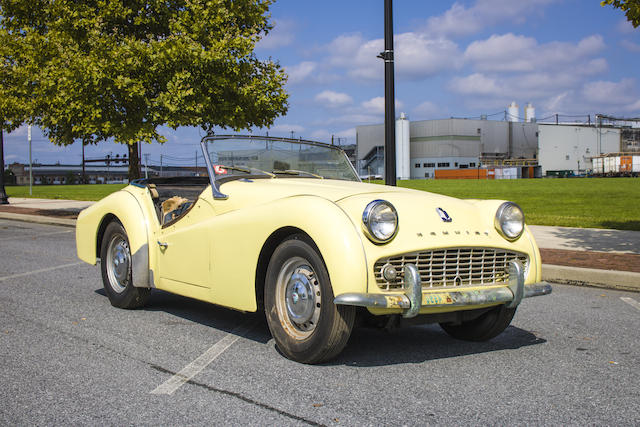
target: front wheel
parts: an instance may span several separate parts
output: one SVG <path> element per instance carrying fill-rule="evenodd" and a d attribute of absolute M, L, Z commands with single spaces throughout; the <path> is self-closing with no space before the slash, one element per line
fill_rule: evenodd
<path fill-rule="evenodd" d="M 147 288 L 134 287 L 132 279 L 132 258 L 128 238 L 126 232 L 123 227 L 119 222 L 114 221 L 109 224 L 105 230 L 101 246 L 101 267 L 104 289 L 112 305 L 116 307 L 130 309 L 137 308 L 145 305 L 149 298 L 151 289 Z"/>
<path fill-rule="evenodd" d="M 516 308 L 508 309 L 505 305 L 501 305 L 492 309 L 475 319 L 457 324 L 449 323 L 441 323 L 440 325 L 445 332 L 454 338 L 467 341 L 473 341 L 478 342 L 490 340 L 504 331 L 510 324 L 516 312 Z"/>
<path fill-rule="evenodd" d="M 269 327 L 278 348 L 287 358 L 303 363 L 319 363 L 337 356 L 347 344 L 355 318 L 355 307 L 338 305 L 333 304 L 334 297 L 328 273 L 323 261 L 314 247 L 302 236 L 295 236 L 280 244 L 273 253 L 267 269 L 265 284 L 265 312 Z"/>

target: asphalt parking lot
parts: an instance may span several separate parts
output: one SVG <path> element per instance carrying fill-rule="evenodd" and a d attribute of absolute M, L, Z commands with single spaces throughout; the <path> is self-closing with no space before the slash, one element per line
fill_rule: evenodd
<path fill-rule="evenodd" d="M 129 311 L 112 308 L 103 292 L 99 268 L 78 262 L 75 253 L 74 229 L 0 219 L 0 425 L 49 424 L 136 424 L 401 425 L 436 424 L 593 424 L 638 425 L 640 421 L 640 294 L 589 288 L 555 285 L 553 295 L 525 300 L 506 332 L 488 343 L 465 343 L 450 338 L 435 325 L 417 326 L 392 332 L 363 328 L 355 330 L 347 347 L 338 359 L 321 366 L 308 366 L 291 362 L 278 353 L 262 316 L 242 313 L 158 291 L 146 309 Z"/>

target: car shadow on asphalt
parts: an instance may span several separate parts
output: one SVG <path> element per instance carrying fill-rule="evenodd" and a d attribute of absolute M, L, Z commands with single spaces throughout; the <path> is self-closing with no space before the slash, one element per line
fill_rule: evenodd
<path fill-rule="evenodd" d="M 164 312 L 179 319 L 163 319 L 158 322 L 164 326 L 171 326 L 175 324 L 182 324 L 184 320 L 197 323 L 226 333 L 237 334 L 237 330 L 246 330 L 246 326 L 250 328 L 247 332 L 241 332 L 242 337 L 264 344 L 270 340 L 271 336 L 263 313 L 244 313 L 213 304 L 159 290 L 153 289 L 148 305 L 138 310 L 154 312 Z M 94 291 L 106 298 L 106 294 L 103 287 Z"/>
<path fill-rule="evenodd" d="M 534 333 L 514 326 L 509 327 L 497 337 L 487 342 L 466 342 L 451 338 L 436 324 L 402 327 L 391 331 L 366 327 L 355 327 L 348 344 L 341 354 L 335 359 L 326 363 L 328 365 L 342 365 L 368 367 L 410 363 L 419 363 L 431 360 L 451 358 L 468 355 L 515 349 L 546 343 L 545 339 L 537 337 Z M 139 310 L 153 312 L 164 312 L 182 320 L 165 319 L 159 322 L 163 325 L 168 326 L 185 320 L 203 325 L 222 332 L 236 334 L 238 329 L 249 325 L 249 331 L 241 333 L 244 338 L 266 345 L 272 338 L 263 313 L 244 313 L 201 301 L 154 289 L 148 305 Z M 106 298 L 105 291 L 101 288 L 95 291 Z"/>
<path fill-rule="evenodd" d="M 452 358 L 461 356 L 515 349 L 547 343 L 545 339 L 537 337 L 534 333 L 514 326 L 509 326 L 503 333 L 489 341 L 483 342 L 469 342 L 457 340 L 448 336 L 436 323 L 402 328 L 389 332 L 383 330 L 367 328 L 355 328 L 347 346 L 338 358 L 328 364 L 369 367 L 409 363 L 420 363 L 431 360 Z"/>

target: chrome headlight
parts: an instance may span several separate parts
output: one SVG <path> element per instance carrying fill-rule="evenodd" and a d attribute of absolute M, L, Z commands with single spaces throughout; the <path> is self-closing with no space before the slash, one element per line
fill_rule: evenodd
<path fill-rule="evenodd" d="M 363 213 L 363 228 L 368 238 L 375 243 L 386 243 L 392 240 L 396 234 L 398 229 L 398 217 L 397 212 L 393 205 L 387 201 L 383 200 L 375 200 L 367 205 Z"/>
<path fill-rule="evenodd" d="M 497 210 L 494 223 L 497 230 L 500 234 L 508 240 L 513 241 L 519 238 L 522 234 L 524 230 L 524 213 L 518 205 L 512 202 L 504 202 Z"/>

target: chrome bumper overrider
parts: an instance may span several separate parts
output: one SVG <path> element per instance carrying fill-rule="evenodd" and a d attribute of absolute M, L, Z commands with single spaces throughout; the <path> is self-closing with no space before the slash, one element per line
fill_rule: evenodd
<path fill-rule="evenodd" d="M 470 290 L 459 289 L 454 291 L 444 290 L 440 292 L 428 293 L 423 293 L 419 273 L 415 265 L 407 264 L 404 268 L 405 288 L 403 294 L 387 294 L 347 293 L 339 295 L 333 300 L 335 304 L 369 307 L 374 308 L 398 308 L 403 309 L 403 317 L 407 318 L 417 316 L 421 307 L 454 307 L 504 303 L 510 308 L 515 307 L 525 298 L 550 294 L 552 290 L 551 284 L 544 282 L 524 286 L 524 270 L 519 262 L 511 261 L 509 265 L 509 282 L 507 287 Z"/>

